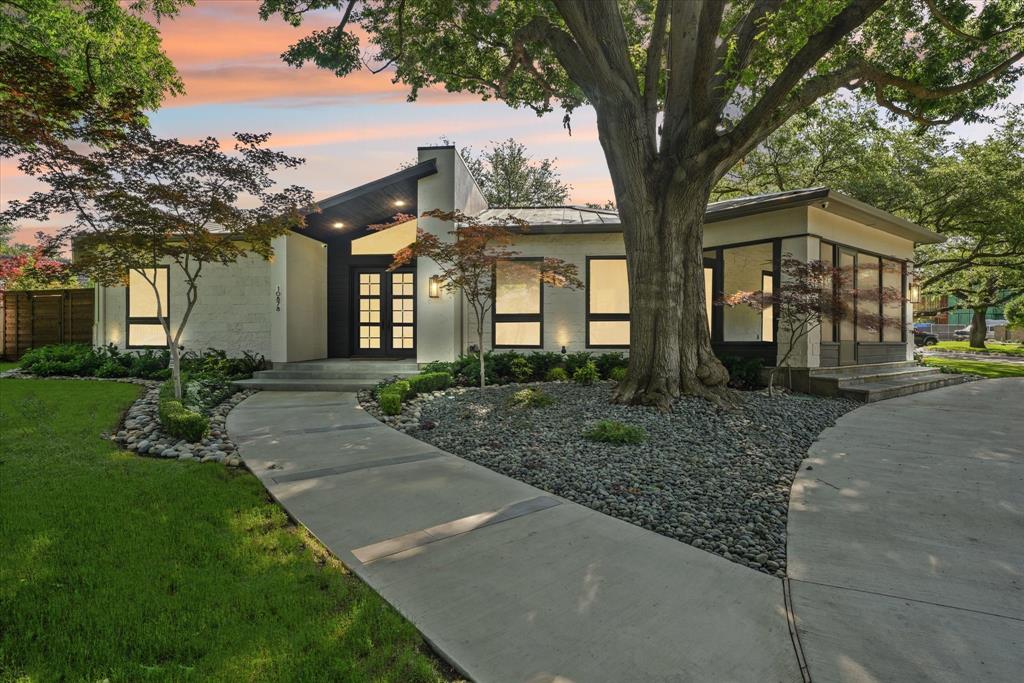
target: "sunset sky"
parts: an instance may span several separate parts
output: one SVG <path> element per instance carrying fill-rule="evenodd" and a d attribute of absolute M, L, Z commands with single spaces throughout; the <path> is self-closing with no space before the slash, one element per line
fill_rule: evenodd
<path fill-rule="evenodd" d="M 188 94 L 168 100 L 151 118 L 156 134 L 192 139 L 208 135 L 228 139 L 233 131 L 273 132 L 270 145 L 308 160 L 300 169 L 278 175 L 281 182 L 305 185 L 320 199 L 397 170 L 402 163 L 413 159 L 417 145 L 434 144 L 443 136 L 477 149 L 510 136 L 525 144 L 534 156 L 556 157 L 563 179 L 572 185 L 571 202 L 604 201 L 613 196 L 591 109 L 574 112 L 571 138 L 562 128 L 560 112 L 540 118 L 528 110 L 514 110 L 497 101 L 483 102 L 475 96 L 437 91 L 423 92 L 416 103 L 406 102 L 407 87 L 392 84 L 387 73 L 373 75 L 364 71 L 341 79 L 310 66 L 297 71 L 280 61 L 280 53 L 302 35 L 337 21 L 336 14 L 321 14 L 297 29 L 276 18 L 262 23 L 257 14 L 258 2 L 245 0 L 198 0 L 197 7 L 184 9 L 178 18 L 160 24 L 166 52 L 178 68 Z M 4 201 L 25 196 L 39 186 L 31 179 L 20 175 L 11 160 L 0 161 L 0 188 Z M 957 133 L 975 139 L 985 136 L 989 126 L 958 126 Z M 25 225 L 16 233 L 15 240 L 30 242 L 39 225 Z M 1019 84 L 1012 101 L 1024 102 L 1024 85 Z"/>

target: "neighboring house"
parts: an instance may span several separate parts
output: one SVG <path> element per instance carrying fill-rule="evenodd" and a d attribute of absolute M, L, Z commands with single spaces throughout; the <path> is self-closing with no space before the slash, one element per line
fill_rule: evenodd
<path fill-rule="evenodd" d="M 921 303 L 915 305 L 915 308 L 921 311 L 933 311 L 939 309 L 948 309 L 931 316 L 921 317 L 915 317 L 920 322 L 924 322 L 962 327 L 971 324 L 973 317 L 973 310 L 968 307 L 961 307 L 958 297 L 951 295 L 934 296 L 922 296 Z M 1001 320 L 1005 318 L 1003 306 L 991 306 L 986 311 L 986 320 Z"/>
<path fill-rule="evenodd" d="M 272 262 L 250 257 L 234 265 L 204 268 L 199 300 L 182 339 L 187 348 L 215 347 L 236 355 L 246 349 L 264 354 L 275 363 L 339 357 L 413 358 L 420 363 L 453 359 L 475 343 L 472 314 L 459 297 L 430 286 L 438 267 L 427 259 L 392 273 L 386 269 L 394 252 L 414 239 L 416 228 L 445 235 L 452 227 L 434 218 L 421 218 L 374 233 L 366 226 L 389 222 L 397 212 L 418 216 L 432 208 L 498 217 L 511 213 L 531 223 L 514 247 L 524 259 L 552 256 L 576 263 L 586 287 L 579 291 L 542 286 L 538 279 L 523 280 L 523 268 L 498 270 L 499 288 L 494 317 L 487 323 L 486 349 L 569 351 L 627 350 L 629 334 L 628 290 L 621 223 L 614 211 L 576 207 L 489 208 L 454 146 L 420 147 L 418 164 L 319 202 L 322 212 L 310 216 L 305 229 L 277 239 Z M 705 235 L 705 280 L 709 302 L 719 293 L 779 287 L 781 257 L 788 253 L 802 259 L 826 259 L 855 270 L 858 289 L 892 286 L 906 293 L 915 244 L 941 241 L 935 233 L 823 187 L 719 202 L 707 207 Z M 791 365 L 809 367 L 912 359 L 909 304 L 885 310 L 903 324 L 883 331 L 859 329 L 854 320 L 812 332 L 796 351 Z M 128 288 L 99 289 L 94 342 L 132 348 L 163 345 L 149 286 L 133 277 Z M 780 355 L 775 312 L 709 305 L 712 339 L 720 355 L 758 356 L 772 366 Z M 181 314 L 176 302 L 183 295 L 184 284 L 164 274 L 172 322 Z"/>

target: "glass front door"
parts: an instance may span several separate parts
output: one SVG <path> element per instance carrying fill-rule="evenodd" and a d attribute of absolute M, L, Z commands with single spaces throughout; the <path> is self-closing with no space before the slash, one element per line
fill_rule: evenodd
<path fill-rule="evenodd" d="M 385 269 L 358 269 L 355 274 L 354 337 L 354 352 L 360 356 L 407 357 L 415 356 L 415 273 L 407 269 L 390 272 Z"/>

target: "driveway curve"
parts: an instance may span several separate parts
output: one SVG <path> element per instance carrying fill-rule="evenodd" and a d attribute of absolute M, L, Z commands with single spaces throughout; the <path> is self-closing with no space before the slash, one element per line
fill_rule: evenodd
<path fill-rule="evenodd" d="M 968 383 L 872 404 L 846 414 L 813 445 L 793 485 L 788 522 L 788 588 L 809 675 L 815 681 L 1019 681 L 1024 667 L 1024 377 Z"/>

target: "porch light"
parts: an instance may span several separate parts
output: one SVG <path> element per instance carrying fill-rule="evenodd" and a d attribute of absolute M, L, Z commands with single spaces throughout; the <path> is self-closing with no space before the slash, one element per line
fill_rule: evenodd
<path fill-rule="evenodd" d="M 430 298 L 440 298 L 440 287 L 441 281 L 438 276 L 431 276 L 429 279 L 428 292 Z"/>
<path fill-rule="evenodd" d="M 920 285 L 913 283 L 910 287 L 909 292 L 909 296 L 908 298 L 910 303 L 915 304 L 920 303 L 920 297 L 921 293 L 920 289 Z"/>
<path fill-rule="evenodd" d="M 403 200 L 399 199 L 394 201 L 394 206 L 399 207 L 404 206 L 406 202 Z"/>
<path fill-rule="evenodd" d="M 332 223 L 332 227 L 337 228 L 343 228 L 345 227 L 345 223 L 341 221 L 336 221 Z"/>

